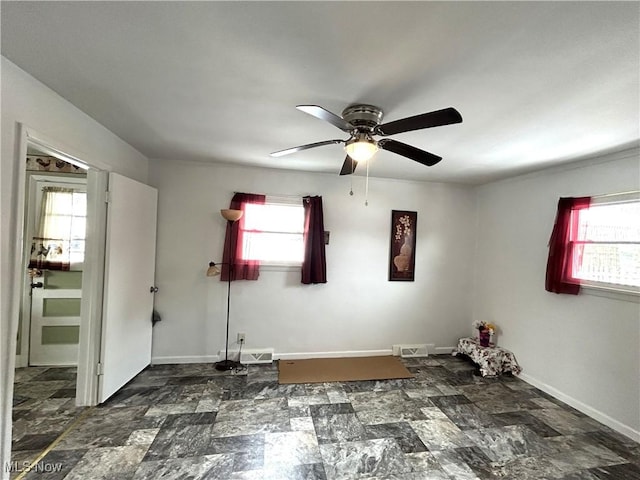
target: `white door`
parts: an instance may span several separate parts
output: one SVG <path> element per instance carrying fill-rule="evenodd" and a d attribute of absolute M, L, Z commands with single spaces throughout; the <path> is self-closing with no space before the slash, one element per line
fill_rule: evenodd
<path fill-rule="evenodd" d="M 102 372 L 98 382 L 98 402 L 102 403 L 147 366 L 151 359 L 152 325 L 151 319 L 153 310 L 157 203 L 157 189 L 114 173 L 109 173 L 109 198 L 107 210 L 107 227 L 101 351 L 100 360 Z"/>
<path fill-rule="evenodd" d="M 31 280 L 32 294 L 29 359 L 29 366 L 76 366 L 78 359 L 78 340 L 80 321 L 80 304 L 82 293 L 81 281 L 82 271 L 62 272 L 43 270 L 40 276 L 34 276 Z"/>
<path fill-rule="evenodd" d="M 64 178 L 46 173 L 29 174 L 29 183 L 25 232 L 25 269 L 21 324 L 21 353 L 25 354 L 29 366 L 77 366 L 84 253 L 86 214 L 86 178 L 82 176 Z M 41 238 L 42 235 L 55 237 L 55 242 L 66 242 L 69 253 L 70 270 L 51 270 L 47 262 L 52 261 L 42 250 L 51 238 Z M 46 213 L 42 211 L 44 195 L 51 195 L 46 202 Z M 65 192 L 50 193 L 56 189 L 65 189 Z M 44 251 L 51 249 L 50 244 Z"/>

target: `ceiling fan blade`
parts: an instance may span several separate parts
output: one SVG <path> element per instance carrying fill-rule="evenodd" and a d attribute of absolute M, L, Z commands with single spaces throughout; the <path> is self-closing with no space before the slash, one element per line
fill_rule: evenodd
<path fill-rule="evenodd" d="M 330 140 L 297 146 L 292 148 L 270 153 L 270 156 L 274 157 L 278 157 L 301 151 L 313 148 L 327 145 L 340 143 L 344 143 L 344 140 L 338 139 Z"/>
<path fill-rule="evenodd" d="M 410 159 L 427 166 L 432 166 L 438 163 L 443 158 L 407 144 L 390 139 L 382 139 L 378 141 L 378 146 L 383 149 L 392 152 Z"/>
<path fill-rule="evenodd" d="M 341 171 L 340 170 L 340 175 L 347 175 L 352 174 L 357 166 L 358 162 L 347 155 L 343 164 Z"/>
<path fill-rule="evenodd" d="M 346 132 L 349 132 L 355 128 L 352 125 L 346 121 L 341 117 L 327 110 L 322 107 L 315 105 L 299 105 L 295 107 L 302 111 L 315 117 L 330 123 L 340 129 Z"/>
<path fill-rule="evenodd" d="M 451 107 L 440 110 L 426 113 L 398 120 L 380 125 L 375 128 L 376 134 L 385 136 L 421 129 L 458 123 L 462 123 L 462 115 L 454 108 Z"/>

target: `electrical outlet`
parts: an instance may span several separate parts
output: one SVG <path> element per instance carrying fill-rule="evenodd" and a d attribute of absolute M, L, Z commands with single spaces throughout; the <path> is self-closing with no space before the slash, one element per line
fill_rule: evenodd
<path fill-rule="evenodd" d="M 243 343 L 245 343 L 245 333 L 237 333 L 237 342 L 238 344 Z"/>

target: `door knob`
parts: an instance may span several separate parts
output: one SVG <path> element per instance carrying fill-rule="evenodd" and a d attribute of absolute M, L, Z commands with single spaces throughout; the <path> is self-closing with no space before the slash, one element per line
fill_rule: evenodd
<path fill-rule="evenodd" d="M 158 291 L 158 287 L 154 286 L 151 286 L 150 289 L 150 293 L 157 293 Z"/>

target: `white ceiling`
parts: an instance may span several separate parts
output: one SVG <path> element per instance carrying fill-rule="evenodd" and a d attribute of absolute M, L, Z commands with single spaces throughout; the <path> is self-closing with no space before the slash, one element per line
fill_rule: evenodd
<path fill-rule="evenodd" d="M 128 2 L 1 2 L 1 54 L 63 96 L 150 158 L 220 162 L 331 173 L 339 171 L 345 156 L 340 145 L 332 145 L 272 159 L 268 152 L 347 135 L 333 126 L 295 109 L 296 104 L 318 104 L 339 115 L 349 103 L 371 103 L 384 109 L 386 121 L 452 106 L 462 113 L 464 123 L 395 135 L 396 139 L 442 156 L 444 160 L 431 169 L 389 152 L 379 151 L 370 168 L 370 174 L 379 177 L 478 183 L 639 144 L 640 2 Z"/>

